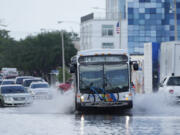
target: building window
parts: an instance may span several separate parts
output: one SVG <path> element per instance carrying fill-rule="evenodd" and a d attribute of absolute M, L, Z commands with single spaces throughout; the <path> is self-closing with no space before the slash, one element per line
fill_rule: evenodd
<path fill-rule="evenodd" d="M 113 25 L 102 25 L 102 36 L 113 36 L 114 32 L 114 30 Z"/>
<path fill-rule="evenodd" d="M 112 43 L 102 43 L 102 48 L 105 49 L 113 49 L 114 48 L 114 44 Z"/>

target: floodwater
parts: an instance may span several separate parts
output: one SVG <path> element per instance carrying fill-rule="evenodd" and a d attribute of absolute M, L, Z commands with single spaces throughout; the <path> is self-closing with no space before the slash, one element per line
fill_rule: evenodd
<path fill-rule="evenodd" d="M 142 95 L 140 94 L 135 96 L 134 108 L 130 111 L 126 111 L 122 113 L 108 114 L 80 114 L 74 113 L 73 108 L 73 93 L 74 92 L 70 91 L 63 95 L 56 93 L 53 100 L 43 101 L 35 101 L 31 106 L 23 107 L 17 107 L 0 108 L 0 135 L 176 135 L 180 134 L 180 105 L 176 105 L 168 104 L 166 102 L 160 94 L 146 94 Z"/>

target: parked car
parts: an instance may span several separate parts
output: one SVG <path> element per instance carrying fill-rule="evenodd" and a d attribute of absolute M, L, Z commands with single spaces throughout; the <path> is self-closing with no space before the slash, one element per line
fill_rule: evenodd
<path fill-rule="evenodd" d="M 41 78 L 34 78 L 30 79 L 24 79 L 23 81 L 23 85 L 26 89 L 30 86 L 32 82 L 43 82 L 45 81 Z"/>
<path fill-rule="evenodd" d="M 25 90 L 23 86 L 19 85 L 1 85 L 0 88 L 0 105 L 3 106 L 12 106 L 27 105 L 32 103 L 33 101 L 32 95 Z"/>
<path fill-rule="evenodd" d="M 15 83 L 14 79 L 4 79 L 1 84 L 2 85 L 10 85 L 15 84 Z"/>
<path fill-rule="evenodd" d="M 165 77 L 163 81 L 160 85 L 159 92 L 163 93 L 169 102 L 176 102 L 180 103 L 180 76 L 169 76 Z"/>
<path fill-rule="evenodd" d="M 30 76 L 18 76 L 17 78 L 16 76 L 15 83 L 18 84 L 22 85 L 23 84 L 23 80 L 26 79 L 32 79 L 34 77 Z"/>
<path fill-rule="evenodd" d="M 33 95 L 34 99 L 52 99 L 52 90 L 50 88 L 49 84 L 46 82 L 32 82 L 28 90 Z"/>

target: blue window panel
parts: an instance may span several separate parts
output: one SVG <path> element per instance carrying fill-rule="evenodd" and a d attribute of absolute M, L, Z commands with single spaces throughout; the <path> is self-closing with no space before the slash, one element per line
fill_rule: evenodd
<path fill-rule="evenodd" d="M 161 20 L 157 20 L 156 23 L 157 25 L 161 25 Z"/>
<path fill-rule="evenodd" d="M 151 31 L 155 31 L 156 30 L 156 26 L 150 26 L 151 30 Z"/>
<path fill-rule="evenodd" d="M 139 31 L 134 31 L 134 35 L 138 37 L 139 33 Z"/>
<path fill-rule="evenodd" d="M 176 7 L 179 8 L 180 8 L 180 3 L 176 3 Z"/>
<path fill-rule="evenodd" d="M 145 26 L 139 26 L 139 30 L 141 31 L 145 31 Z"/>
<path fill-rule="evenodd" d="M 170 41 L 174 41 L 175 39 L 172 35 L 170 38 Z"/>
<path fill-rule="evenodd" d="M 177 26 L 177 30 L 180 30 L 180 26 Z"/>
<path fill-rule="evenodd" d="M 145 19 L 145 14 L 140 13 L 139 15 L 139 19 Z"/>
<path fill-rule="evenodd" d="M 177 14 L 177 19 L 180 20 L 180 14 Z M 172 19 L 172 18 L 171 17 L 171 19 Z"/>
<path fill-rule="evenodd" d="M 174 31 L 174 26 L 172 24 L 170 27 L 171 32 L 172 31 Z"/>
<path fill-rule="evenodd" d="M 139 14 L 139 8 L 134 8 L 134 14 Z"/>
<path fill-rule="evenodd" d="M 145 13 L 145 8 L 139 8 L 139 13 Z"/>
<path fill-rule="evenodd" d="M 134 3 L 134 8 L 139 8 L 139 3 L 137 2 Z"/>
<path fill-rule="evenodd" d="M 145 11 L 146 14 L 150 14 L 150 8 L 146 8 Z"/>
<path fill-rule="evenodd" d="M 145 7 L 144 3 L 139 3 L 139 8 L 145 8 Z"/>
<path fill-rule="evenodd" d="M 139 19 L 139 14 L 134 14 L 134 19 Z"/>
<path fill-rule="evenodd" d="M 142 41 L 140 42 L 145 41 L 145 37 L 140 37 L 139 41 Z"/>
<path fill-rule="evenodd" d="M 149 37 L 151 36 L 151 31 L 146 31 L 146 36 L 150 36 Z"/>
<path fill-rule="evenodd" d="M 129 8 L 133 8 L 134 3 L 133 2 L 129 2 L 128 5 Z"/>
<path fill-rule="evenodd" d="M 162 42 L 162 38 L 161 37 L 157 37 L 156 41 L 158 42 Z"/>
<path fill-rule="evenodd" d="M 157 3 L 156 6 L 157 8 L 161 8 L 162 6 L 162 4 L 161 3 Z"/>
<path fill-rule="evenodd" d="M 145 19 L 150 19 L 150 14 L 145 14 Z"/>
<path fill-rule="evenodd" d="M 175 35 L 174 31 L 170 31 L 170 34 L 168 35 L 173 36 Z"/>
<path fill-rule="evenodd" d="M 134 28 L 134 30 L 139 30 L 139 26 L 137 25 L 135 25 Z"/>
<path fill-rule="evenodd" d="M 128 14 L 133 14 L 134 11 L 133 8 L 128 8 Z"/>
<path fill-rule="evenodd" d="M 161 8 L 157 8 L 156 11 L 156 13 L 162 13 L 162 9 Z"/>
<path fill-rule="evenodd" d="M 167 25 L 164 27 L 166 31 L 169 31 L 170 29 L 170 27 L 171 26 Z"/>
<path fill-rule="evenodd" d="M 157 19 L 162 19 L 162 14 L 157 13 L 156 16 Z"/>
<path fill-rule="evenodd" d="M 157 31 L 161 31 L 162 29 L 162 25 L 157 25 L 156 28 Z"/>
<path fill-rule="evenodd" d="M 133 47 L 134 46 L 134 42 L 128 42 L 128 46 Z"/>
<path fill-rule="evenodd" d="M 139 24 L 139 20 L 138 19 L 134 19 L 133 21 L 134 25 L 138 25 Z"/>
<path fill-rule="evenodd" d="M 133 19 L 128 19 L 128 23 L 129 25 L 133 25 L 134 23 Z"/>
<path fill-rule="evenodd" d="M 139 0 L 140 3 L 150 2 L 150 0 Z"/>
<path fill-rule="evenodd" d="M 139 24 L 142 25 L 144 25 L 145 24 L 145 20 L 139 20 Z"/>
<path fill-rule="evenodd" d="M 161 37 L 162 36 L 162 32 L 161 31 L 157 31 L 156 34 L 157 37 Z"/>
<path fill-rule="evenodd" d="M 171 19 L 169 23 L 170 25 L 174 25 L 174 19 Z"/>
<path fill-rule="evenodd" d="M 145 30 L 147 31 L 152 29 L 148 26 L 150 25 L 145 25 Z"/>
<path fill-rule="evenodd" d="M 130 25 L 129 27 L 128 25 L 128 30 L 133 30 L 134 26 Z"/>
<path fill-rule="evenodd" d="M 133 15 L 131 14 L 129 14 L 128 17 L 128 19 L 133 19 Z"/>
<path fill-rule="evenodd" d="M 151 8 L 150 10 L 150 14 L 156 14 L 156 8 Z"/>
<path fill-rule="evenodd" d="M 180 8 L 177 8 L 176 12 L 179 13 L 180 13 Z"/>

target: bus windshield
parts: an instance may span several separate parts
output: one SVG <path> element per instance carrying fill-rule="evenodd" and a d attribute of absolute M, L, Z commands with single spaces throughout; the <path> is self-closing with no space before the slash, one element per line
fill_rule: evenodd
<path fill-rule="evenodd" d="M 80 68 L 80 89 L 81 93 L 91 93 L 93 92 L 89 89 L 92 87 L 96 88 L 96 89 L 98 93 L 102 93 L 104 92 L 100 89 L 104 89 L 107 92 L 112 92 L 114 93 L 119 92 L 123 92 L 128 91 L 129 85 L 129 81 L 128 64 L 126 63 L 122 64 L 110 64 L 92 65 L 81 65 Z"/>

